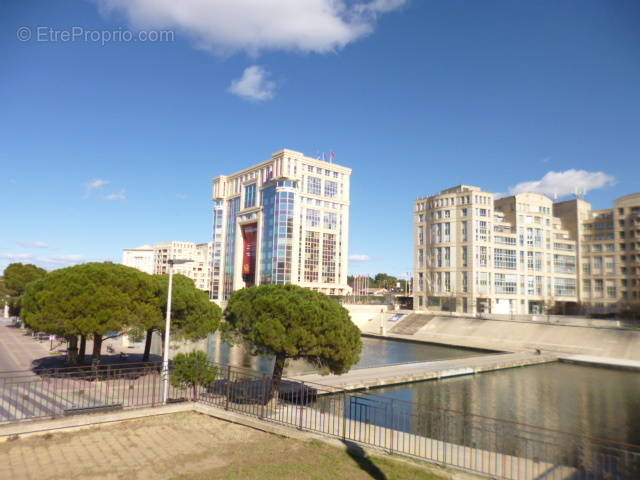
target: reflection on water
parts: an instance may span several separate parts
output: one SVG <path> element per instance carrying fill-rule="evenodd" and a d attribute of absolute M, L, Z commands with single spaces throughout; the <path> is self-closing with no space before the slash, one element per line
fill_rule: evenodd
<path fill-rule="evenodd" d="M 438 345 L 378 339 L 377 338 L 362 337 L 363 347 L 360 360 L 354 368 L 362 368 L 418 361 L 431 361 L 476 356 L 486 352 Z M 218 363 L 248 368 L 271 374 L 273 367 L 273 359 L 269 357 L 263 357 L 251 356 L 242 345 L 230 346 L 220 338 L 218 334 L 209 336 L 208 347 L 208 355 L 211 360 Z M 288 362 L 285 374 L 289 376 L 317 371 L 314 366 L 302 360 Z"/>
<path fill-rule="evenodd" d="M 640 445 L 640 373 L 634 372 L 558 363 L 498 371 L 374 390 L 376 396 L 363 394 L 360 401 L 367 405 L 385 405 L 384 409 L 368 407 L 353 408 L 355 416 L 365 410 L 369 422 L 424 436 L 530 458 L 536 458 L 574 465 L 586 465 L 604 457 L 594 454 L 617 455 L 614 450 L 597 441 L 587 441 L 573 436 L 577 435 L 612 441 Z M 392 410 L 396 413 L 391 420 L 388 414 L 390 399 L 394 399 Z M 518 423 L 497 422 L 489 418 L 472 417 L 468 414 L 494 418 Z M 380 395 L 387 399 L 381 403 Z M 443 412 L 444 408 L 456 412 Z M 530 428 L 525 425 L 547 429 Z M 559 431 L 570 435 L 554 433 Z"/>

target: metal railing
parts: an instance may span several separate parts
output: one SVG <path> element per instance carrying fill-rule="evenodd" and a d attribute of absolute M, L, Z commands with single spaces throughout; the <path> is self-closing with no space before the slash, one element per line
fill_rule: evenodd
<path fill-rule="evenodd" d="M 194 400 L 203 404 L 258 418 L 265 421 L 331 436 L 434 462 L 505 479 L 585 479 L 629 480 L 640 478 L 640 446 L 603 440 L 452 410 L 443 409 L 364 392 L 350 392 L 313 383 L 284 379 L 275 386 L 270 376 L 247 369 L 218 364 L 217 380 L 192 392 L 170 387 L 170 401 Z M 143 363 L 42 370 L 38 372 L 2 372 L 0 379 L 0 422 L 4 423 L 98 411 L 159 405 L 162 401 L 162 377 L 159 363 Z"/>

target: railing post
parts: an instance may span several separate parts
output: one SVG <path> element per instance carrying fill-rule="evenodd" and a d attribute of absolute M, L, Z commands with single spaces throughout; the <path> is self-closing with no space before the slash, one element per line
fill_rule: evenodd
<path fill-rule="evenodd" d="M 298 397 L 299 405 L 299 422 L 298 429 L 301 430 L 303 429 L 303 401 L 304 387 L 304 383 L 300 382 L 300 392 Z"/>
<path fill-rule="evenodd" d="M 267 395 L 267 390 L 266 375 L 264 372 L 262 378 L 261 401 L 262 405 L 259 419 L 263 419 L 265 418 L 265 414 L 266 404 L 270 399 L 270 389 L 268 394 Z"/>
<path fill-rule="evenodd" d="M 392 398 L 391 400 L 390 406 L 391 418 L 390 438 L 390 442 L 389 449 L 390 454 L 393 454 L 394 450 L 394 435 L 395 431 L 394 418 L 394 402 Z"/>
<path fill-rule="evenodd" d="M 226 397 L 225 410 L 229 410 L 230 395 L 231 385 L 231 366 L 230 364 L 227 368 L 227 380 Z"/>
<path fill-rule="evenodd" d="M 343 391 L 342 395 L 343 405 L 343 410 L 342 414 L 343 418 L 342 427 L 342 436 L 343 440 L 347 440 L 347 402 L 346 391 Z"/>

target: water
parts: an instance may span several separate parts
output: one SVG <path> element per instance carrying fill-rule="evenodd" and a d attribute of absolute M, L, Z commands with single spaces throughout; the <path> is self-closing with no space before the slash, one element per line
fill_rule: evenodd
<path fill-rule="evenodd" d="M 410 362 L 421 361 L 432 361 L 483 355 L 484 351 L 428 344 L 362 337 L 363 348 L 359 363 L 352 368 L 364 368 Z M 209 358 L 216 363 L 248 368 L 266 373 L 271 373 L 273 369 L 273 359 L 269 357 L 262 357 L 252 356 L 241 344 L 231 347 L 220 339 L 219 334 L 214 334 L 209 338 L 208 347 Z M 316 372 L 317 368 L 303 361 L 289 361 L 285 372 L 287 376 Z"/>
<path fill-rule="evenodd" d="M 520 456 L 548 458 L 552 462 L 551 454 L 564 456 L 559 460 L 565 464 L 593 456 L 595 451 L 591 441 L 587 447 L 576 436 L 583 436 L 640 446 L 640 372 L 558 363 L 554 363 L 384 388 L 359 393 L 349 416 L 363 421 L 429 437 Z M 444 346 L 367 338 L 363 338 L 363 350 L 360 362 L 353 368 L 362 368 L 408 362 L 459 358 L 481 355 L 485 352 Z M 273 366 L 273 359 L 252 357 L 241 347 L 230 347 L 215 336 L 209 343 L 209 354 L 212 360 L 271 373 Z M 291 375 L 314 371 L 313 366 L 298 361 L 290 363 L 285 373 Z M 390 412 L 390 398 L 394 402 Z"/>
<path fill-rule="evenodd" d="M 640 373 L 626 370 L 619 370 L 562 363 L 553 363 L 498 371 L 401 386 L 376 389 L 374 394 L 422 405 L 416 409 L 447 409 L 531 425 L 578 435 L 640 445 Z"/>

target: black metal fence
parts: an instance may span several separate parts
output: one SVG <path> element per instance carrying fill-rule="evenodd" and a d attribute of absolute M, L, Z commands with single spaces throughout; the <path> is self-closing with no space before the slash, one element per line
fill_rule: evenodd
<path fill-rule="evenodd" d="M 170 387 L 169 401 L 195 400 L 203 404 L 258 418 L 265 421 L 331 436 L 427 460 L 505 479 L 516 479 L 627 480 L 640 478 L 640 447 L 571 434 L 457 411 L 436 408 L 364 392 L 348 392 L 322 385 L 285 379 L 275 386 L 270 377 L 251 370 L 219 364 L 218 378 L 211 385 L 201 386 L 195 393 Z M 162 379 L 160 363 L 145 363 L 44 370 L 37 372 L 3 372 L 0 376 L 0 423 L 125 408 L 153 406 L 162 404 Z"/>

